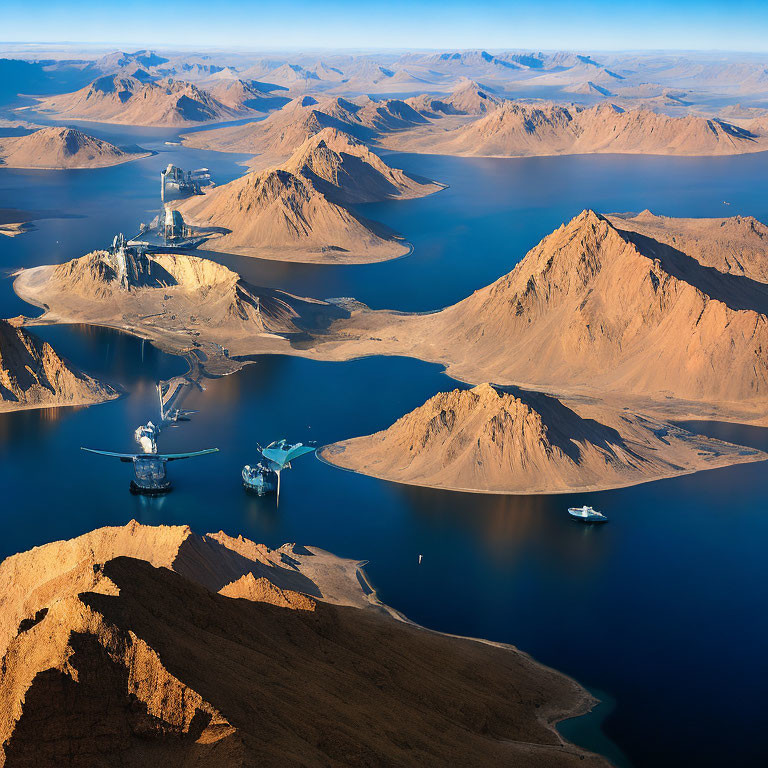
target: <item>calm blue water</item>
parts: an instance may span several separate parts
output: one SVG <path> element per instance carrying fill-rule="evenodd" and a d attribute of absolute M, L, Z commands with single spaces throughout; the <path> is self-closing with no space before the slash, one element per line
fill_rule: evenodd
<path fill-rule="evenodd" d="M 458 386 L 436 366 L 404 358 L 375 358 L 344 363 L 321 363 L 286 357 L 265 357 L 235 375 L 207 382 L 207 390 L 190 394 L 184 407 L 201 409 L 191 422 L 161 435 L 165 451 L 219 446 L 218 454 L 170 466 L 175 492 L 159 500 L 129 495 L 129 467 L 80 452 L 79 445 L 132 451 L 132 429 L 155 414 L 155 381 L 184 371 L 184 363 L 128 336 L 97 329 L 59 327 L 39 331 L 79 365 L 126 388 L 127 397 L 101 406 L 0 415 L 0 486 L 3 490 L 1 557 L 41 543 L 135 518 L 147 523 L 189 523 L 199 532 L 222 529 L 274 545 L 294 540 L 370 561 L 368 570 L 383 599 L 422 624 L 441 630 L 511 642 L 611 699 L 592 724 L 568 723 L 564 732 L 588 745 L 610 749 L 595 731 L 599 725 L 631 764 L 639 766 L 722 765 L 752 766 L 763 762 L 764 690 L 768 674 L 768 563 L 763 552 L 768 535 L 766 466 L 752 464 L 593 495 L 515 497 L 451 493 L 397 485 L 336 470 L 308 457 L 284 476 L 280 505 L 244 494 L 239 481 L 240 466 L 254 459 L 255 444 L 280 437 L 327 442 L 380 429 L 436 392 Z M 651 209 L 665 214 L 700 216 L 749 213 L 768 221 L 767 155 L 717 159 L 585 157 L 497 161 L 402 155 L 390 159 L 407 170 L 451 184 L 449 189 L 422 200 L 365 206 L 365 213 L 401 231 L 416 246 L 412 257 L 385 264 L 356 267 L 317 267 L 218 257 L 256 282 L 315 296 L 355 296 L 372 305 L 421 310 L 446 305 L 503 274 L 541 237 L 586 206 L 606 211 Z M 131 232 L 155 210 L 159 169 L 172 160 L 186 167 L 210 166 L 218 183 L 239 175 L 238 157 L 164 146 L 171 134 L 125 133 L 122 138 L 160 151 L 152 158 L 111 169 L 59 173 L 0 170 L 0 206 L 77 214 L 79 218 L 42 220 L 35 232 L 0 244 L 0 269 L 65 260 L 106 244 L 117 231 Z M 696 425 L 711 434 L 768 450 L 768 430 L 717 424 Z M 566 520 L 564 507 L 584 501 L 609 512 L 613 522 L 595 530 Z M 0 281 L 0 312 L 6 316 L 30 310 Z M 99 135 L 115 136 L 114 129 L 102 126 Z"/>

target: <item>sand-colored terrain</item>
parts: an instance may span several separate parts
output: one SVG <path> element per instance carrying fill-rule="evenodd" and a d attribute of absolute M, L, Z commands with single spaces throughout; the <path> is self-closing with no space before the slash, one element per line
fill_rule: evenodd
<path fill-rule="evenodd" d="M 253 111 L 265 113 L 286 104 L 289 99 L 261 90 L 255 82 L 238 79 L 220 79 L 207 82 L 205 88 L 209 94 L 226 106 L 241 112 Z"/>
<path fill-rule="evenodd" d="M 96 251 L 60 265 L 43 266 L 22 271 L 16 278 L 13 288 L 21 298 L 46 310 L 41 316 L 28 322 L 36 324 L 65 323 L 86 323 L 122 329 L 151 340 L 166 351 L 181 355 L 196 350 L 203 351 L 209 372 L 239 368 L 239 364 L 224 354 L 224 350 L 244 351 L 252 346 L 277 351 L 290 350 L 290 339 L 305 336 L 305 327 L 320 328 L 349 313 L 325 302 L 299 298 L 285 292 L 251 285 L 227 268 L 210 260 L 183 254 L 150 254 L 142 285 L 121 289 L 108 252 Z"/>
<path fill-rule="evenodd" d="M 584 400 L 565 403 L 549 395 L 482 384 L 468 390 L 458 390 L 438 394 L 382 432 L 333 444 L 322 449 L 320 456 L 334 465 L 393 481 L 455 490 L 525 494 L 546 494 L 579 491 L 584 492 L 615 488 L 737 463 L 768 459 L 768 454 L 699 435 L 627 410 L 615 410 Z"/>
<path fill-rule="evenodd" d="M 405 199 L 426 195 L 442 189 L 442 185 L 416 181 L 401 171 L 388 166 L 361 142 L 334 128 L 325 128 L 307 139 L 281 167 L 254 172 L 181 203 L 179 207 L 187 221 L 197 225 L 221 228 L 227 233 L 211 238 L 205 246 L 210 250 L 279 260 L 324 263 L 365 263 L 382 261 L 407 254 L 410 247 L 386 227 L 364 219 L 346 205 L 395 198 Z"/>
<path fill-rule="evenodd" d="M 282 163 L 310 137 L 327 127 L 338 129 L 365 141 L 388 132 L 405 130 L 429 123 L 428 119 L 405 101 L 394 99 L 375 101 L 367 97 L 343 98 L 318 97 L 305 95 L 294 99 L 262 121 L 241 125 L 196 132 L 183 136 L 184 144 L 191 147 L 221 151 L 252 153 L 256 156 L 250 165 L 255 168 L 263 168 Z"/>
<path fill-rule="evenodd" d="M 494 94 L 491 89 L 481 85 L 474 81 L 468 79 L 460 82 L 454 90 L 449 93 L 440 95 L 426 94 L 411 97 L 405 100 L 407 104 L 414 108 L 417 112 L 430 119 L 461 115 L 468 116 L 480 116 L 497 109 L 505 103 L 505 99 Z"/>
<path fill-rule="evenodd" d="M 768 226 L 750 216 L 738 216 L 727 218 L 673 218 L 655 215 L 646 210 L 636 215 L 610 215 L 606 217 L 615 227 L 626 232 L 633 232 L 664 244 L 691 256 L 704 267 L 711 267 L 720 272 L 746 278 L 759 283 L 768 283 Z"/>
<path fill-rule="evenodd" d="M 287 545 L 276 550 L 222 533 L 197 536 L 186 527 L 144 526 L 133 521 L 124 527 L 98 529 L 72 540 L 48 544 L 6 559 L 0 566 L 0 652 L 4 671 L 0 679 L 0 764 L 9 766 L 66 765 L 79 768 L 101 765 L 269 766 L 426 765 L 606 766 L 608 762 L 562 741 L 552 726 L 557 720 L 586 712 L 595 700 L 573 680 L 542 666 L 510 646 L 439 635 L 402 620 L 362 590 L 356 563 L 316 549 Z"/>
<path fill-rule="evenodd" d="M 34 408 L 43 408 L 73 405 L 89 405 L 116 398 L 119 394 L 113 387 L 100 382 L 78 370 L 58 355 L 49 343 L 43 341 L 7 320 L 0 320 L 0 412 Z"/>
<path fill-rule="evenodd" d="M 99 78 L 86 87 L 72 93 L 42 98 L 34 109 L 42 113 L 65 119 L 78 119 L 100 122 L 142 126 L 173 126 L 234 119 L 242 116 L 242 112 L 219 101 L 204 90 L 188 82 L 167 79 L 156 82 L 145 82 L 137 78 L 112 75 Z"/>
<path fill-rule="evenodd" d="M 686 252 L 621 228 L 623 220 L 585 211 L 541 241 L 510 273 L 455 305 L 433 314 L 419 315 L 385 312 L 361 312 L 332 328 L 338 333 L 327 351 L 316 349 L 318 355 L 404 354 L 445 364 L 454 377 L 474 383 L 487 381 L 549 391 L 559 395 L 584 394 L 633 399 L 641 411 L 651 407 L 667 414 L 711 416 L 749 421 L 768 418 L 768 295 L 768 283 L 708 266 L 727 261 L 722 249 L 730 255 L 733 241 L 747 239 L 755 251 L 744 262 L 764 263 L 768 255 L 760 250 L 762 230 L 749 219 L 730 219 L 727 227 L 741 230 L 726 243 L 713 241 L 703 264 L 695 247 Z M 698 225 L 689 220 L 680 225 L 689 232 Z M 712 221 L 703 220 L 701 241 Z M 675 231 L 675 220 L 663 219 Z"/>
<path fill-rule="evenodd" d="M 95 168 L 112 166 L 149 156 L 151 152 L 136 152 L 123 150 L 106 141 L 95 138 L 75 129 L 56 127 L 46 127 L 25 136 L 0 138 L 0 167 L 52 169 L 72 169 Z"/>
<path fill-rule="evenodd" d="M 322 322 L 301 324 L 311 337 L 293 341 L 246 331 L 250 322 L 205 322 L 194 308 L 207 293 L 195 285 L 184 300 L 187 314 L 170 312 L 162 290 L 146 291 L 139 306 L 133 298 L 94 300 L 102 278 L 92 272 L 81 290 L 64 267 L 42 267 L 20 273 L 14 286 L 22 298 L 49 309 L 41 321 L 104 322 L 153 339 L 168 337 L 221 344 L 233 357 L 275 351 L 326 360 L 344 360 L 371 355 L 404 355 L 444 364 L 453 377 L 472 383 L 490 382 L 546 391 L 561 397 L 590 396 L 619 408 L 628 405 L 640 412 L 679 417 L 717 418 L 759 423 L 768 417 L 768 284 L 757 279 L 764 268 L 763 227 L 750 218 L 730 219 L 717 225 L 721 238 L 704 247 L 712 221 L 677 220 L 657 218 L 655 225 L 687 233 L 674 247 L 631 230 L 642 222 L 606 217 L 587 210 L 543 239 L 508 274 L 456 304 L 434 313 L 412 315 L 351 305 L 345 311 L 321 302 L 312 316 Z M 752 278 L 723 267 L 732 261 L 734 247 Z"/>
<path fill-rule="evenodd" d="M 475 121 L 447 131 L 439 124 L 432 123 L 422 128 L 383 137 L 380 143 L 388 148 L 404 151 L 467 156 L 522 156 L 611 153 L 674 155 L 728 155 L 768 150 L 768 135 L 764 132 L 755 133 L 728 123 L 694 116 L 672 117 L 645 109 L 623 110 L 611 104 L 603 104 L 586 109 L 574 106 L 510 102 Z"/>
<path fill-rule="evenodd" d="M 377 155 L 370 151 L 364 143 L 335 128 L 325 128 L 306 140 L 282 166 L 293 174 L 307 179 L 326 196 L 342 204 L 352 204 L 381 201 L 389 199 L 409 199 L 422 197 L 443 189 L 443 185 L 432 182 L 417 181 L 401 170 L 390 167 Z"/>

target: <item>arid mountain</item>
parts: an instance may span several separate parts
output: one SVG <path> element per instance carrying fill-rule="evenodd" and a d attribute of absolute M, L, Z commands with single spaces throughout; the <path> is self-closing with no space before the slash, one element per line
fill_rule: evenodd
<path fill-rule="evenodd" d="M 0 412 L 22 409 L 94 404 L 115 398 L 118 394 L 115 389 L 94 379 L 79 371 L 57 354 L 50 344 L 5 320 L 0 320 Z"/>
<path fill-rule="evenodd" d="M 325 128 L 308 139 L 283 166 L 285 170 L 309 180 L 313 186 L 334 201 L 343 204 L 352 204 L 379 201 L 394 198 L 404 199 L 425 196 L 441 189 L 441 185 L 417 182 L 402 171 L 390 167 L 364 144 L 349 135 L 334 128 Z"/>
<path fill-rule="evenodd" d="M 289 101 L 286 97 L 273 94 L 259 89 L 258 84 L 253 81 L 246 81 L 238 79 L 220 79 L 207 84 L 207 90 L 213 97 L 226 106 L 240 112 L 251 110 L 261 112 L 267 112 L 281 107 Z"/>
<path fill-rule="evenodd" d="M 128 289 L 121 287 L 112 257 L 108 252 L 96 251 L 60 265 L 49 265 L 23 270 L 15 280 L 14 289 L 26 302 L 42 307 L 46 312 L 35 322 L 50 323 L 85 323 L 120 328 L 153 342 L 157 346 L 174 354 L 184 354 L 194 347 L 202 351 L 201 365 L 209 374 L 218 375 L 236 370 L 244 364 L 234 358 L 242 352 L 246 354 L 253 343 L 265 346 L 265 350 L 290 352 L 292 340 L 304 338 L 307 329 L 321 330 L 337 319 L 349 316 L 348 312 L 331 303 L 303 298 L 278 290 L 252 285 L 224 266 L 210 260 L 183 254 L 147 254 L 139 263 L 139 280 Z M 231 357 L 225 350 L 233 350 Z"/>
<path fill-rule="evenodd" d="M 262 333 L 291 335 L 302 332 L 303 318 L 310 318 L 322 308 L 331 309 L 323 302 L 304 300 L 281 291 L 254 286 L 242 280 L 238 274 L 213 261 L 184 254 L 148 254 L 141 270 L 141 284 L 128 290 L 120 287 L 110 254 L 104 251 L 96 251 L 60 265 L 45 266 L 25 270 L 16 278 L 15 290 L 32 303 L 47 305 L 46 321 L 76 317 L 78 322 L 111 325 L 116 316 L 152 317 L 155 325 L 167 332 L 175 332 L 191 338 L 198 335 L 201 325 L 209 331 L 219 329 L 231 338 Z"/>
<path fill-rule="evenodd" d="M 170 126 L 230 119 L 241 116 L 241 112 L 225 105 L 203 90 L 187 82 L 169 79 L 147 83 L 133 77 L 123 77 L 115 75 L 101 77 L 82 89 L 73 93 L 41 99 L 37 109 L 60 118 L 70 118 L 122 124 L 154 126 Z"/>
<path fill-rule="evenodd" d="M 297 176 L 287 170 L 269 169 L 261 172 L 253 172 L 209 192 L 204 197 L 190 198 L 179 206 L 185 217 L 195 224 L 215 226 L 230 231 L 208 241 L 205 247 L 221 252 L 284 260 L 357 263 L 380 261 L 404 255 L 409 248 L 384 227 L 365 220 L 350 210 L 332 201 L 306 176 Z"/>
<path fill-rule="evenodd" d="M 672 117 L 647 110 L 624 110 L 609 103 L 585 109 L 548 104 L 534 105 L 511 102 L 476 121 L 449 132 L 435 125 L 425 130 L 386 137 L 385 146 L 401 150 L 443 154 L 490 156 L 512 156 L 611 153 L 680 155 L 724 155 L 761 151 L 768 148 L 768 134 L 757 134 L 724 122 L 697 117 Z"/>
<path fill-rule="evenodd" d="M 474 81 L 468 80 L 452 91 L 446 100 L 461 114 L 478 115 L 493 111 L 503 104 L 504 100 L 490 92 L 490 90 Z"/>
<path fill-rule="evenodd" d="M 232 126 L 189 134 L 183 137 L 184 144 L 192 147 L 234 152 L 251 152 L 265 158 L 261 165 L 278 162 L 288 157 L 311 136 L 326 127 L 333 127 L 348 131 L 353 116 L 358 109 L 357 105 L 343 98 L 326 100 L 321 104 L 314 96 L 303 96 L 291 101 L 262 121 L 239 126 Z"/>
<path fill-rule="evenodd" d="M 506 765 L 602 768 L 607 762 L 562 741 L 551 725 L 557 720 L 585 712 L 594 700 L 572 680 L 537 664 L 511 647 L 440 635 L 396 619 L 361 590 L 356 563 L 316 550 L 287 544 L 276 551 L 223 533 L 196 536 L 186 527 L 148 527 L 132 522 L 122 528 L 103 528 L 69 541 L 55 542 L 9 558 L 0 565 L 0 650 L 3 672 L 0 682 L 0 762 L 8 766 L 67 765 L 72 767 L 178 765 L 196 767 L 389 765 L 410 766 L 457 764 L 465 766 Z"/>
<path fill-rule="evenodd" d="M 319 100 L 312 96 L 301 96 L 260 122 L 192 133 L 183 137 L 184 143 L 190 147 L 236 152 L 251 152 L 259 156 L 258 167 L 262 168 L 282 162 L 311 136 L 328 127 L 344 131 L 360 139 L 370 139 L 380 134 L 403 130 L 428 123 L 427 119 L 404 101 L 391 99 L 378 102 L 365 97 L 350 99 L 338 97 Z"/>
<path fill-rule="evenodd" d="M 494 110 L 504 103 L 504 99 L 494 95 L 489 89 L 471 80 L 466 80 L 457 87 L 449 94 L 439 97 L 424 95 L 409 98 L 405 101 L 421 114 L 430 117 L 439 117 L 445 115 L 482 115 Z"/>
<path fill-rule="evenodd" d="M 605 87 L 598 84 L 592 81 L 586 81 L 581 83 L 573 85 L 564 89 L 567 92 L 576 94 L 600 97 L 610 97 L 615 95 Z"/>
<path fill-rule="evenodd" d="M 483 384 L 471 389 L 438 394 L 382 432 L 337 443 L 323 449 L 321 456 L 330 463 L 392 481 L 458 490 L 528 494 L 599 490 L 625 486 L 740 462 L 768 459 L 767 454 L 698 435 L 634 413 L 601 408 L 567 405 L 550 396 L 516 389 L 506 390 Z"/>
<path fill-rule="evenodd" d="M 753 217 L 734 216 L 729 218 L 687 219 L 657 216 L 646 210 L 636 215 L 613 215 L 605 217 L 617 228 L 626 232 L 634 232 L 683 252 L 692 257 L 703 266 L 713 268 L 720 272 L 743 277 L 759 283 L 768 283 L 768 227 Z"/>
<path fill-rule="evenodd" d="M 0 166 L 22 168 L 67 169 L 92 168 L 111 166 L 148 156 L 149 152 L 131 152 L 125 151 L 105 141 L 95 138 L 75 129 L 55 127 L 48 127 L 23 136 L 0 138 Z"/>
<path fill-rule="evenodd" d="M 564 394 L 586 393 L 652 402 L 657 411 L 683 413 L 722 412 L 725 417 L 750 421 L 768 417 L 768 285 L 759 279 L 765 271 L 764 228 L 746 217 L 723 222 L 657 219 L 650 223 L 668 232 L 653 239 L 632 230 L 650 227 L 646 217 L 626 220 L 585 211 L 538 243 L 509 274 L 455 305 L 427 316 L 365 311 L 338 325 L 340 346 L 324 355 L 352 357 L 364 354 L 404 354 L 447 364 L 458 379 L 513 384 Z M 707 232 L 728 233 L 710 241 Z"/>
<path fill-rule="evenodd" d="M 310 135 L 281 167 L 253 172 L 209 192 L 205 196 L 187 200 L 179 206 L 185 217 L 195 224 L 213 226 L 229 232 L 209 240 L 206 247 L 219 251 L 284 260 L 357 263 L 386 260 L 408 253 L 408 246 L 393 233 L 381 225 L 365 220 L 345 206 L 358 203 L 425 196 L 441 189 L 441 185 L 413 179 L 401 171 L 388 166 L 364 144 L 337 128 L 325 127 Z"/>

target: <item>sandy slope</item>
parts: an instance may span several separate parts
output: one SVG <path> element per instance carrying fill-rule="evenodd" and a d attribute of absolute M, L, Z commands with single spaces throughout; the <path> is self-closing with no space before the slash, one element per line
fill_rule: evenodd
<path fill-rule="evenodd" d="M 381 134 L 405 130 L 428 123 L 428 119 L 409 104 L 401 100 L 389 99 L 374 101 L 366 97 L 344 98 L 316 97 L 305 94 L 293 100 L 261 122 L 196 132 L 183 137 L 183 142 L 190 147 L 235 152 L 251 152 L 259 157 L 253 161 L 255 167 L 262 168 L 283 162 L 310 137 L 327 127 L 339 129 L 360 139 L 368 140 Z"/>
<path fill-rule="evenodd" d="M 515 389 L 506 390 L 483 383 L 474 388 L 438 394 L 382 432 L 337 443 L 322 449 L 321 457 L 338 466 L 393 481 L 457 490 L 530 494 L 604 490 L 742 462 L 768 459 L 764 453 L 701 436 L 629 411 L 617 411 L 592 403 L 562 403 L 552 396 Z"/>
<path fill-rule="evenodd" d="M 61 358 L 49 344 L 5 320 L 0 320 L 0 412 L 31 408 L 40 408 L 73 405 L 88 405 L 116 398 L 118 394 L 115 389 L 86 375 Z"/>
<path fill-rule="evenodd" d="M 288 545 L 275 550 L 221 533 L 197 536 L 186 527 L 147 527 L 133 521 L 122 528 L 102 528 L 69 541 L 55 542 L 9 558 L 0 565 L 0 642 L 4 670 L 0 680 L 0 766 L 67 765 L 72 767 L 169 765 L 238 767 L 246 765 L 274 766 L 427 765 L 605 766 L 607 762 L 562 742 L 551 723 L 587 710 L 594 700 L 574 682 L 507 646 L 444 636 L 395 619 L 374 598 L 363 595 L 355 563 L 318 550 Z"/>
<path fill-rule="evenodd" d="M 180 254 L 151 254 L 149 271 L 144 286 L 127 291 L 120 288 L 106 252 L 96 251 L 61 265 L 51 265 L 24 270 L 17 277 L 13 287 L 20 297 L 47 310 L 35 323 L 82 322 L 124 329 L 150 339 L 168 351 L 182 353 L 202 347 L 212 361 L 219 357 L 223 348 L 241 348 L 255 343 L 276 350 L 287 348 L 291 337 L 303 335 L 305 326 L 320 327 L 348 313 L 324 302 L 300 298 L 282 291 L 253 286 L 225 267 L 207 259 Z"/>
<path fill-rule="evenodd" d="M 0 167 L 55 169 L 73 169 L 106 167 L 149 156 L 150 152 L 127 152 L 105 141 L 95 138 L 75 129 L 55 127 L 48 127 L 23 136 L 4 138 L 0 138 Z"/>

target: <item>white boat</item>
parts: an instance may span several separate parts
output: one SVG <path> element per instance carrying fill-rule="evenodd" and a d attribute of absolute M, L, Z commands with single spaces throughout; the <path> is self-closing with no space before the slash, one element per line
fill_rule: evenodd
<path fill-rule="evenodd" d="M 573 507 L 568 509 L 568 513 L 574 518 L 582 522 L 596 523 L 607 522 L 608 518 L 600 512 L 596 511 L 592 506 L 586 506 L 579 507 Z"/>

